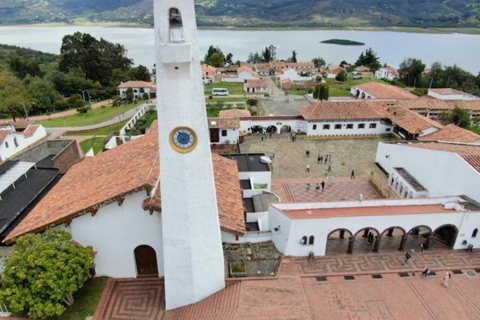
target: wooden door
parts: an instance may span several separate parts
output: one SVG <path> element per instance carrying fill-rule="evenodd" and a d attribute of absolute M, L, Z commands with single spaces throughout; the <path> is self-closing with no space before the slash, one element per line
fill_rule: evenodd
<path fill-rule="evenodd" d="M 158 272 L 157 259 L 155 250 L 151 247 L 147 245 L 139 245 L 134 251 L 137 268 L 138 276 L 158 276 Z"/>
<path fill-rule="evenodd" d="M 214 142 L 219 142 L 220 138 L 219 131 L 219 129 L 213 128 L 211 129 L 210 130 L 210 138 L 211 142 L 216 143 Z"/>

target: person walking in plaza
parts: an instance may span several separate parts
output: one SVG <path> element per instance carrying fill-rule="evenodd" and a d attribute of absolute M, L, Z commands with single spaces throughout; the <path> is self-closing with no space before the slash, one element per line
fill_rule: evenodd
<path fill-rule="evenodd" d="M 320 163 L 321 165 L 322 161 L 322 156 L 319 154 L 317 158 L 317 164 Z"/>
<path fill-rule="evenodd" d="M 307 183 L 306 188 L 307 192 L 310 188 L 310 183 Z"/>
<path fill-rule="evenodd" d="M 451 274 L 448 272 L 446 272 L 443 278 L 443 285 L 448 288 L 448 283 L 451 278 Z"/>
<path fill-rule="evenodd" d="M 322 192 L 323 192 L 325 188 L 325 182 L 323 181 L 321 182 Z"/>
<path fill-rule="evenodd" d="M 316 185 L 316 190 L 317 192 L 320 188 L 320 184 L 318 182 Z"/>
<path fill-rule="evenodd" d="M 430 270 L 425 266 L 422 272 L 424 278 L 428 278 L 426 277 L 430 274 Z"/>
<path fill-rule="evenodd" d="M 409 259 L 411 258 L 411 254 L 408 252 L 406 252 L 404 258 L 403 262 L 405 266 L 408 266 Z"/>
<path fill-rule="evenodd" d="M 423 241 L 420 246 L 420 253 L 423 253 L 425 248 L 425 244 Z"/>
<path fill-rule="evenodd" d="M 328 155 L 326 155 L 324 159 L 324 163 L 326 166 L 328 159 Z"/>
<path fill-rule="evenodd" d="M 310 172 L 310 166 L 307 164 L 305 172 Z"/>
<path fill-rule="evenodd" d="M 355 179 L 355 170 L 353 169 L 351 173 L 351 179 Z"/>
<path fill-rule="evenodd" d="M 306 155 L 305 153 L 306 157 L 308 157 L 310 156 L 310 151 L 308 150 L 306 150 Z"/>
<path fill-rule="evenodd" d="M 330 163 L 328 166 L 328 170 L 326 171 L 331 172 L 332 170 L 332 166 Z"/>

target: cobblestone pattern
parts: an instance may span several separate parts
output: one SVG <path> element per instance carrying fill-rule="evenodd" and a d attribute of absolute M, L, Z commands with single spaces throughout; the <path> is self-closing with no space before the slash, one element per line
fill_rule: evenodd
<path fill-rule="evenodd" d="M 272 181 L 272 191 L 279 196 L 282 202 L 317 202 L 340 201 L 352 201 L 359 200 L 359 194 L 362 194 L 364 200 L 370 200 L 381 199 L 381 196 L 372 187 L 366 177 L 358 177 L 355 179 L 341 177 L 330 181 L 323 179 L 294 179 L 284 180 L 280 179 Z M 316 183 L 326 182 L 324 191 L 320 189 L 316 191 Z M 310 188 L 307 190 L 307 184 L 310 184 Z"/>
<path fill-rule="evenodd" d="M 287 275 L 310 275 L 321 276 L 339 274 L 366 274 L 388 272 L 405 272 L 420 271 L 426 266 L 431 270 L 440 270 L 463 269 L 472 268 L 480 266 L 480 249 L 470 253 L 462 251 L 445 250 L 437 251 L 433 250 L 422 253 L 414 253 L 409 262 L 409 267 L 403 264 L 404 252 L 392 253 L 382 253 L 359 255 L 341 255 L 317 257 L 313 260 L 309 260 L 305 258 L 298 258 L 288 257 L 283 259 L 280 272 L 280 276 Z"/>
<path fill-rule="evenodd" d="M 327 175 L 337 177 L 349 177 L 353 168 L 358 176 L 362 176 L 369 175 L 373 168 L 378 142 L 391 140 L 391 138 L 351 139 L 325 140 L 304 139 L 300 135 L 294 143 L 288 140 L 289 134 L 274 134 L 271 139 L 267 134 L 267 139 L 262 142 L 261 136 L 254 135 L 245 137 L 245 142 L 239 146 L 242 153 L 255 153 L 262 152 L 269 156 L 275 153 L 273 164 L 273 179 L 279 179 L 302 178 L 323 178 Z M 328 167 L 325 163 L 317 164 L 317 157 L 319 154 L 323 156 L 331 155 L 332 172 L 327 172 Z M 310 172 L 305 172 L 307 165 L 310 165 Z M 310 158 L 305 155 L 307 150 L 310 150 Z"/>

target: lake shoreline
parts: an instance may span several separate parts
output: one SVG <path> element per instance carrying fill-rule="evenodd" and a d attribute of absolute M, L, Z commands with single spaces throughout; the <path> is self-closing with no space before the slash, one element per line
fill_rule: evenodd
<path fill-rule="evenodd" d="M 213 27 L 199 26 L 198 30 L 233 31 L 317 31 L 363 31 L 386 32 L 418 33 L 423 34 L 468 34 L 475 35 L 480 34 L 480 28 L 431 28 L 409 27 L 320 27 L 316 28 L 296 27 L 281 28 L 265 27 Z M 68 24 L 66 23 L 50 23 L 32 24 L 10 25 L 0 25 L 3 28 L 36 28 L 67 27 L 93 27 L 116 28 L 128 28 L 153 29 L 153 26 L 131 23 L 119 23 L 109 22 L 87 23 L 83 22 L 81 23 Z"/>

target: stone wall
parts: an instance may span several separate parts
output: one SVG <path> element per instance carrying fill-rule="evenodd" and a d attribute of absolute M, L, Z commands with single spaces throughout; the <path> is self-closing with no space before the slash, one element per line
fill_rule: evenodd
<path fill-rule="evenodd" d="M 76 163 L 81 161 L 81 156 L 75 140 L 70 140 L 70 143 L 59 153 L 52 159 L 54 166 L 58 168 L 61 173 L 65 173 L 68 169 Z"/>
<path fill-rule="evenodd" d="M 380 192 L 383 197 L 389 199 L 398 199 L 400 198 L 397 194 L 388 184 L 388 175 L 377 165 L 375 165 L 372 170 L 373 174 L 369 176 L 369 180 L 372 185 L 379 192 Z"/>

